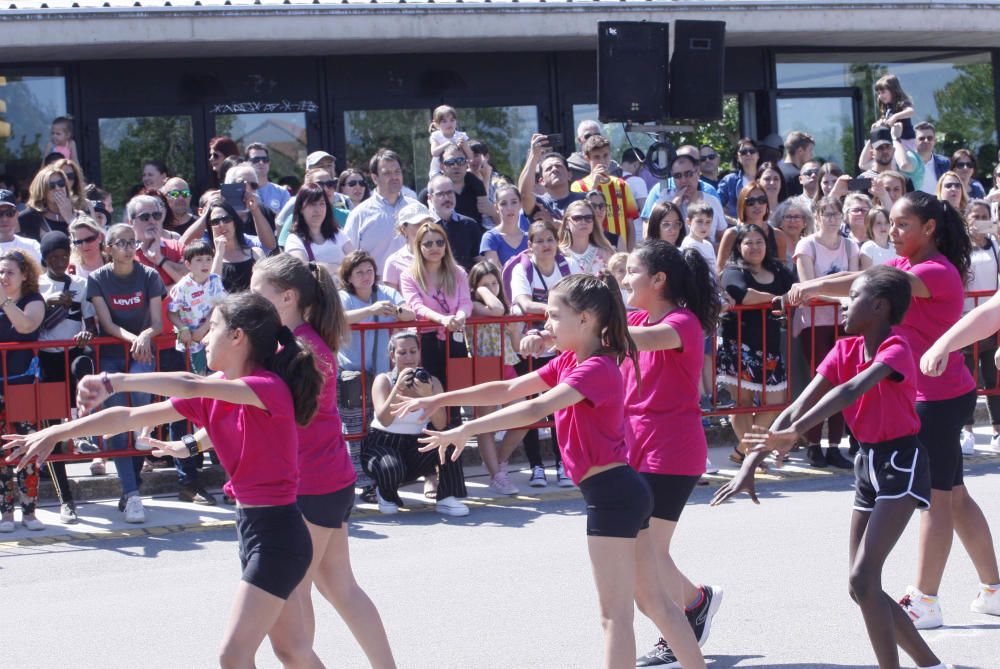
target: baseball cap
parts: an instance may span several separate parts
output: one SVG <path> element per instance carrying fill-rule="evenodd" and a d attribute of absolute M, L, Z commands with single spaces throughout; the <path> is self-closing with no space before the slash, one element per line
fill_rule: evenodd
<path fill-rule="evenodd" d="M 434 221 L 436 218 L 427 207 L 420 203 L 413 203 L 405 206 L 400 210 L 397 216 L 398 223 L 402 225 L 411 224 L 417 224 L 429 220 Z"/>
<path fill-rule="evenodd" d="M 870 143 L 872 148 L 877 148 L 886 144 L 892 144 L 893 142 L 890 128 L 880 127 L 871 132 L 870 137 Z"/>
<path fill-rule="evenodd" d="M 327 152 L 321 150 L 319 151 L 315 151 L 309 154 L 306 159 L 306 169 L 310 169 L 316 165 L 316 164 L 325 159 L 331 159 L 335 161 L 336 159 L 333 155 Z"/>
<path fill-rule="evenodd" d="M 15 193 L 13 191 L 6 189 L 0 189 L 0 206 L 4 205 L 8 205 L 12 206 L 16 208 L 17 204 Z"/>

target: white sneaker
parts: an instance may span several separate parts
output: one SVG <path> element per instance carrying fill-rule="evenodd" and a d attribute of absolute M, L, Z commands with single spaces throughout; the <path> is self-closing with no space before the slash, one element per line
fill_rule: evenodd
<path fill-rule="evenodd" d="M 22 525 L 27 529 L 33 531 L 40 531 L 45 529 L 45 525 L 40 521 L 35 518 L 22 518 Z"/>
<path fill-rule="evenodd" d="M 547 487 L 547 481 L 545 472 L 543 467 L 539 466 L 532 467 L 532 472 L 529 481 L 529 487 Z"/>
<path fill-rule="evenodd" d="M 125 514 L 125 521 L 129 523 L 145 523 L 146 517 L 143 505 L 141 499 L 138 495 L 132 495 L 127 498 L 124 514 Z"/>
<path fill-rule="evenodd" d="M 564 469 L 564 465 L 560 462 L 557 466 L 557 484 L 559 487 L 568 488 L 574 487 L 574 484 L 571 478 L 567 476 Z"/>
<path fill-rule="evenodd" d="M 718 467 L 714 466 L 710 459 L 706 458 L 706 474 L 718 474 L 720 470 Z"/>
<path fill-rule="evenodd" d="M 990 441 L 989 450 L 995 453 L 1000 453 L 1000 435 L 993 435 Z"/>
<path fill-rule="evenodd" d="M 380 513 L 389 515 L 398 513 L 399 507 L 396 503 L 384 500 L 377 489 L 376 491 L 376 495 L 378 507 Z"/>
<path fill-rule="evenodd" d="M 0 521 L 0 533 L 11 533 L 15 531 L 15 523 L 12 521 Z"/>
<path fill-rule="evenodd" d="M 441 514 L 456 517 L 460 517 L 469 515 L 469 507 L 453 496 L 449 496 L 436 502 L 436 511 Z"/>
<path fill-rule="evenodd" d="M 971 604 L 970 609 L 976 613 L 1000 616 L 1000 588 L 990 586 L 983 584 L 976 598 Z"/>
<path fill-rule="evenodd" d="M 905 595 L 900 601 L 900 605 L 909 616 L 917 629 L 932 629 L 943 626 L 943 616 L 937 596 L 926 595 L 913 586 L 908 586 Z"/>
<path fill-rule="evenodd" d="M 505 495 L 514 495 L 518 494 L 519 490 L 502 471 L 497 471 L 499 472 L 490 479 L 490 484 L 491 488 L 500 494 Z"/>
<path fill-rule="evenodd" d="M 961 450 L 964 455 L 971 455 L 975 453 L 975 436 L 973 432 L 963 429 L 961 445 Z"/>

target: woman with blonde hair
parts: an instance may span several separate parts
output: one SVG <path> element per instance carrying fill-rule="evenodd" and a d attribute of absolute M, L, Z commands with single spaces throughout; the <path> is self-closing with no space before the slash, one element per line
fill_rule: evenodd
<path fill-rule="evenodd" d="M 938 181 L 936 193 L 938 200 L 949 202 L 957 211 L 964 212 L 968 204 L 968 197 L 965 186 L 961 178 L 956 172 L 949 170 L 942 174 Z"/>
<path fill-rule="evenodd" d="M 104 254 L 105 231 L 92 217 L 80 213 L 69 226 L 69 235 L 72 245 L 69 273 L 86 278 L 94 271 L 108 262 L 108 258 Z"/>
<path fill-rule="evenodd" d="M 597 223 L 597 215 L 593 206 L 586 200 L 570 202 L 565 211 L 560 231 L 559 248 L 566 256 L 574 259 L 583 273 L 594 274 L 606 268 L 608 259 L 616 252 L 604 235 L 602 229 Z"/>
<path fill-rule="evenodd" d="M 53 166 L 63 171 L 67 179 L 67 184 L 74 208 L 81 211 L 89 211 L 90 207 L 88 199 L 86 195 L 87 182 L 81 166 L 75 160 L 64 158 L 53 163 Z"/>
<path fill-rule="evenodd" d="M 76 215 L 68 177 L 63 171 L 53 165 L 42 167 L 37 173 L 30 184 L 27 205 L 18 217 L 20 235 L 40 241 L 44 234 L 54 229 L 67 234 L 69 223 Z"/>

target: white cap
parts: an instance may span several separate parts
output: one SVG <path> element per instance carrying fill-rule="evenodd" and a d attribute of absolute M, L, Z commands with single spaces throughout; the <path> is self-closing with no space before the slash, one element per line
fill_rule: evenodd
<path fill-rule="evenodd" d="M 327 152 L 321 150 L 319 151 L 315 151 L 309 154 L 306 159 L 306 169 L 310 169 L 316 165 L 316 164 L 325 159 L 329 159 L 336 160 L 334 156 Z"/>
<path fill-rule="evenodd" d="M 416 202 L 405 206 L 398 212 L 397 221 L 401 225 L 421 223 L 425 221 L 435 221 L 436 217 L 432 214 L 428 208 L 419 202 Z"/>

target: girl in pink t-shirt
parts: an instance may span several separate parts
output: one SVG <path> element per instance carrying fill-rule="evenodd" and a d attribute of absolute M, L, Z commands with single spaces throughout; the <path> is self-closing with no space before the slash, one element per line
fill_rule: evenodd
<path fill-rule="evenodd" d="M 337 384 L 336 353 L 348 328 L 346 319 L 335 284 L 323 264 L 302 262 L 286 253 L 267 258 L 254 266 L 249 290 L 264 297 L 275 306 L 282 323 L 311 347 L 324 378 L 317 414 L 309 425 L 298 427 L 298 453 L 299 471 L 298 502 L 312 541 L 313 555 L 309 572 L 297 587 L 295 597 L 302 613 L 298 616 L 289 605 L 269 634 L 278 657 L 286 657 L 298 646 L 312 646 L 315 625 L 311 594 L 313 581 L 348 624 L 373 666 L 394 666 L 394 660 L 378 610 L 354 578 L 350 560 L 347 522 L 354 504 L 356 474 L 345 442 L 336 400 Z M 307 637 L 307 643 L 298 639 L 300 635 Z"/>
<path fill-rule="evenodd" d="M 899 669 L 898 645 L 903 647 L 919 667 L 944 669 L 908 616 L 895 606 L 881 586 L 883 564 L 917 508 L 927 509 L 932 492 L 927 450 L 916 436 L 921 426 L 914 407 L 918 374 L 908 342 L 894 326 L 901 324 L 910 304 L 911 282 L 903 271 L 884 265 L 871 268 L 854 280 L 849 295 L 853 299 L 847 312 L 845 331 L 852 336 L 840 339 L 823 361 L 806 390 L 767 429 L 756 426 L 744 436 L 744 443 L 754 448 L 735 479 L 719 489 L 712 502 L 713 506 L 744 490 L 757 502 L 753 481 L 755 468 L 773 449 L 781 458 L 791 450 L 797 437 L 841 409 L 847 423 L 862 445 L 855 462 L 855 497 L 849 551 L 851 561 L 850 594 L 861 609 L 880 669 Z"/>
<path fill-rule="evenodd" d="M 395 409 L 396 416 L 423 409 L 425 416 L 443 406 L 495 406 L 538 394 L 536 399 L 519 402 L 445 432 L 428 430 L 422 450 L 439 450 L 442 461 L 453 447 L 450 458 L 457 459 L 469 439 L 477 434 L 533 424 L 554 412 L 558 442 L 566 472 L 581 490 L 587 505 L 588 545 L 605 627 L 605 667 L 633 666 L 635 651 L 632 615 L 636 586 L 636 565 L 641 550 L 643 561 L 654 561 L 648 523 L 653 505 L 648 483 L 627 464 L 624 405 L 625 395 L 619 366 L 628 358 L 637 365 L 637 349 L 629 334 L 619 286 L 606 270 L 600 277 L 577 273 L 564 279 L 549 291 L 546 328 L 547 343 L 541 335 L 528 336 L 521 349 L 525 353 L 554 344 L 561 353 L 540 369 L 512 380 L 498 381 L 429 397 L 404 400 Z M 684 615 L 661 588 L 643 597 L 643 613 L 655 622 L 684 666 L 691 669 L 706 667 L 697 643 Z"/>
<path fill-rule="evenodd" d="M 19 468 L 44 460 L 59 441 L 92 434 L 115 434 L 186 419 L 205 429 L 230 479 L 224 489 L 237 500 L 237 533 L 243 572 L 221 651 L 223 666 L 252 667 L 258 646 L 285 611 L 285 605 L 308 570 L 312 556 L 311 539 L 295 500 L 298 490 L 298 426 L 309 424 L 315 414 L 323 380 L 310 349 L 281 324 L 274 306 L 258 294 L 243 293 L 229 296 L 214 308 L 206 341 L 208 367 L 221 371 L 208 378 L 184 372 L 130 374 L 120 373 L 84 377 L 78 384 L 78 405 L 82 413 L 93 410 L 116 392 L 142 392 L 170 396 L 169 400 L 138 407 L 115 407 L 34 433 L 9 439 L 10 459 L 20 458 Z M 155 454 L 186 458 L 202 450 L 200 443 L 190 436 L 181 443 L 155 442 Z M 315 656 L 305 638 L 294 650 L 294 656 L 304 661 Z"/>
<path fill-rule="evenodd" d="M 629 305 L 638 310 L 628 313 L 629 331 L 638 348 L 638 371 L 628 358 L 622 365 L 625 393 L 626 436 L 630 464 L 648 481 L 655 501 L 648 534 L 657 560 L 649 563 L 652 569 L 639 569 L 635 597 L 641 602 L 651 592 L 664 591 L 683 606 L 700 645 L 704 645 L 723 594 L 719 586 L 696 586 L 676 567 L 669 549 L 682 510 L 706 468 L 707 443 L 702 422 L 699 383 L 704 362 L 705 333 L 715 333 L 721 305 L 709 264 L 696 248 L 683 251 L 663 240 L 647 240 L 637 247 L 628 258 L 624 282 Z M 645 659 L 668 661 L 671 650 L 662 638 Z"/>
<path fill-rule="evenodd" d="M 937 597 L 956 526 L 964 528 L 959 537 L 972 558 L 981 584 L 997 584 L 1000 579 L 989 527 L 982 512 L 964 486 L 960 430 L 976 404 L 976 384 L 965 365 L 961 351 L 953 351 L 939 362 L 933 375 L 917 373 L 916 410 L 921 422 L 920 441 L 927 448 L 931 473 L 931 510 L 921 516 L 921 534 L 916 585 L 909 586 L 901 602 L 919 629 L 937 628 L 944 623 Z M 900 257 L 887 263 L 906 272 L 911 285 L 911 304 L 897 331 L 908 343 L 916 363 L 961 316 L 964 304 L 964 277 L 968 275 L 971 245 L 962 215 L 949 204 L 919 191 L 906 194 L 894 204 L 890 213 L 890 239 Z M 790 305 L 818 295 L 844 295 L 856 274 L 849 273 L 797 284 L 785 298 Z"/>

